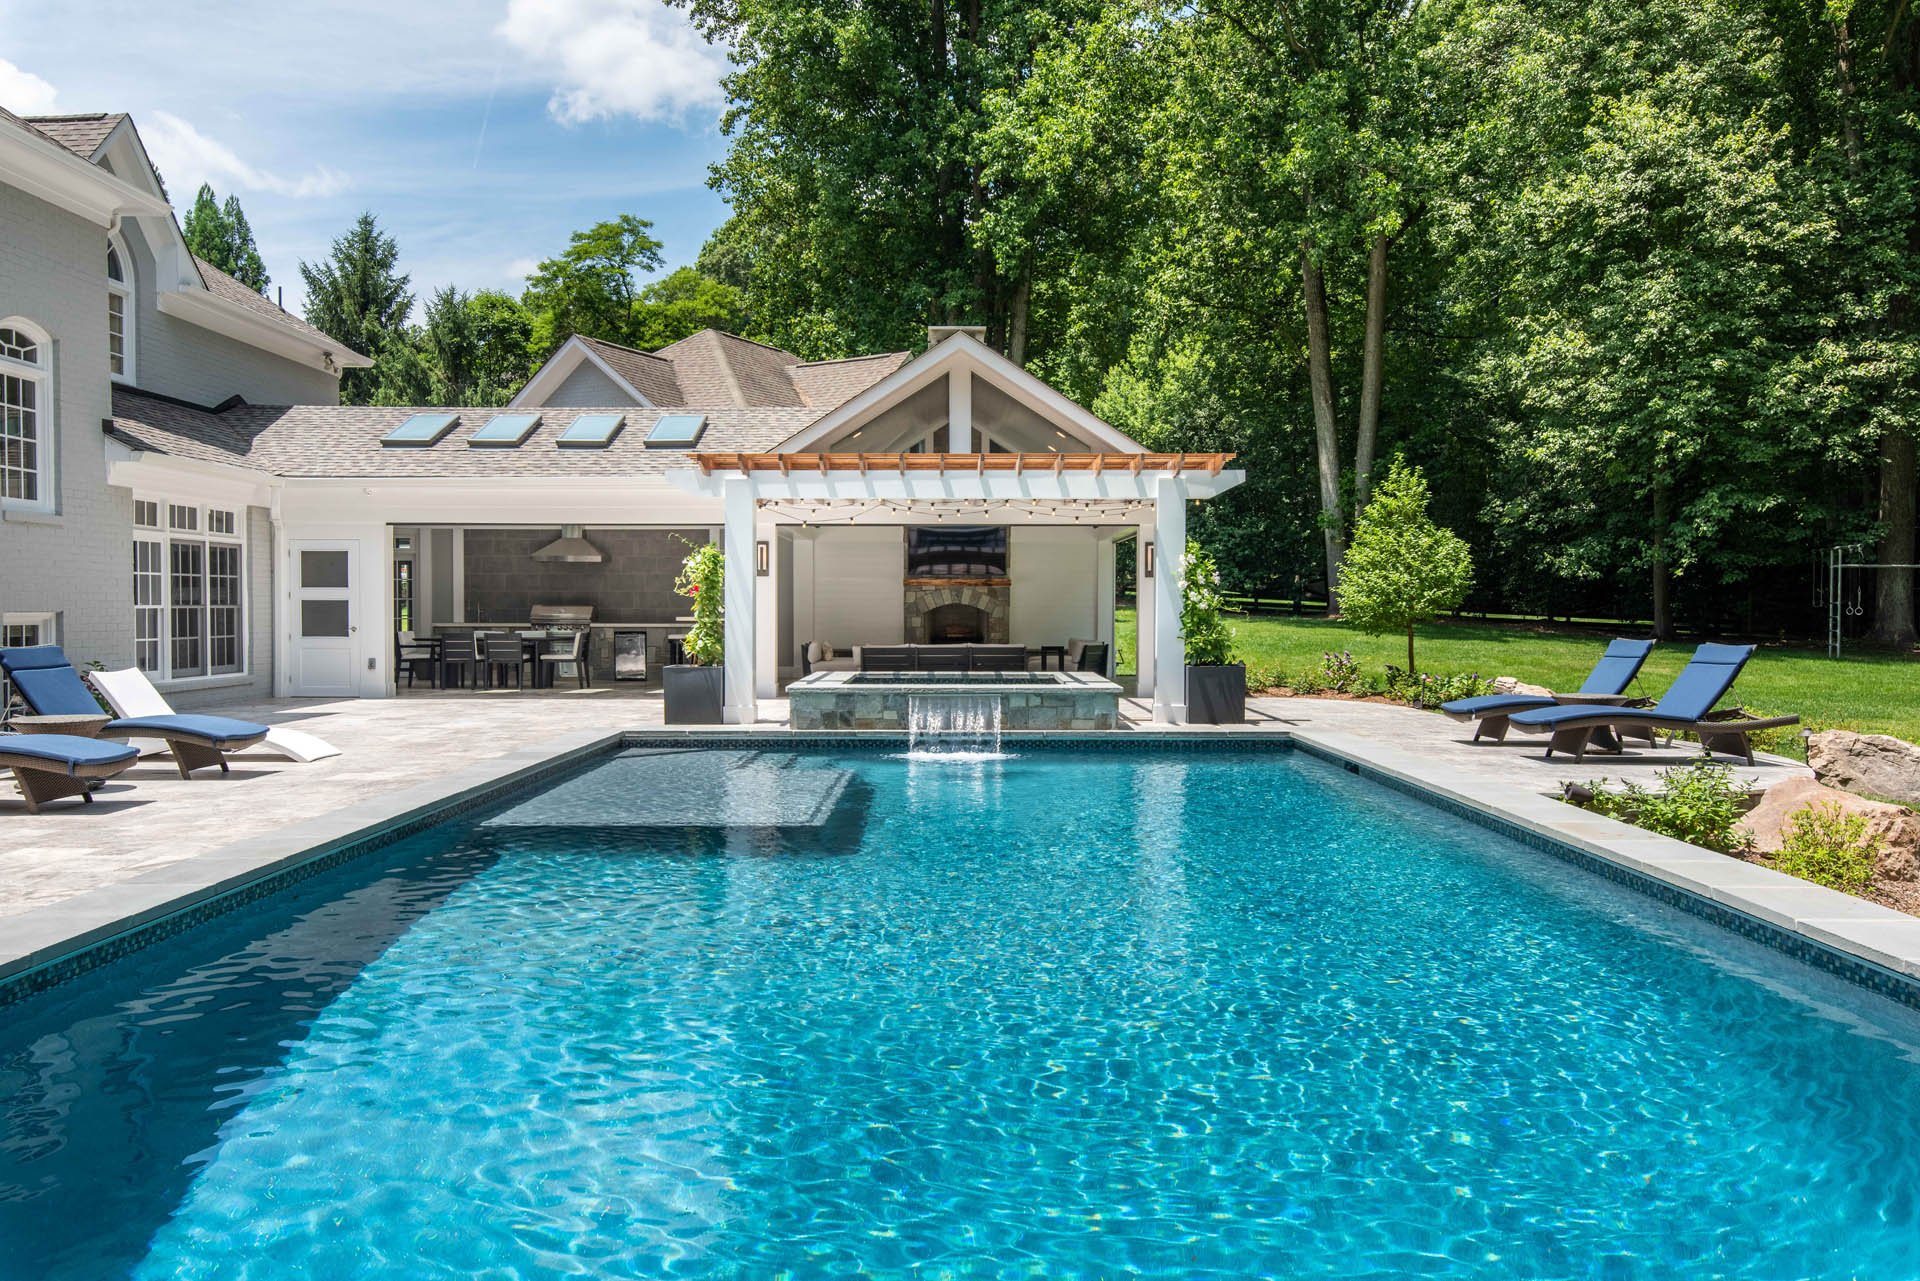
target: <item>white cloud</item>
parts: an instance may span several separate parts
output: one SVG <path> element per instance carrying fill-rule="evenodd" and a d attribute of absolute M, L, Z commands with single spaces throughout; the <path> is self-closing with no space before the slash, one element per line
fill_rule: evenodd
<path fill-rule="evenodd" d="M 155 111 L 141 126 L 141 136 L 156 166 L 169 185 L 169 190 L 189 200 L 202 183 L 210 183 L 218 190 L 264 191 L 296 199 L 322 198 L 336 195 L 348 187 L 347 177 L 321 164 L 303 175 L 291 177 L 252 166 L 227 146 L 203 134 L 188 122 L 166 111 Z"/>
<path fill-rule="evenodd" d="M 56 89 L 49 82 L 0 57 L 0 106 L 22 116 L 50 114 L 55 111 Z"/>
<path fill-rule="evenodd" d="M 722 52 L 706 42 L 681 12 L 669 9 L 663 0 L 509 0 L 507 15 L 497 32 L 537 69 L 546 72 L 556 85 L 548 106 L 553 117 L 571 125 L 612 116 L 628 116 L 643 120 L 676 119 L 689 109 L 717 108 L 723 100 L 719 84 L 726 65 Z"/>
<path fill-rule="evenodd" d="M 504 273 L 507 278 L 517 281 L 522 281 L 535 272 L 538 267 L 539 260 L 531 257 L 519 257 L 509 262 L 504 269 Z"/>

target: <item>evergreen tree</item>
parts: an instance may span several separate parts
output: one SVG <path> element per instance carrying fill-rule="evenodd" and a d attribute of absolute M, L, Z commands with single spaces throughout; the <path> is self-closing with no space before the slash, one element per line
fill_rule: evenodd
<path fill-rule="evenodd" d="M 310 325 L 375 360 L 373 369 L 347 369 L 341 379 L 341 400 L 351 404 L 372 403 L 376 390 L 384 386 L 398 396 L 410 393 L 421 384 L 410 374 L 402 378 L 380 366 L 391 347 L 391 361 L 410 367 L 418 353 L 409 340 L 404 326 L 415 297 L 407 290 L 410 277 L 397 271 L 397 245 L 392 237 L 381 232 L 372 213 L 362 213 L 350 230 L 333 242 L 329 257 L 318 264 L 299 263 L 307 294 L 305 316 Z"/>
<path fill-rule="evenodd" d="M 183 237 L 193 254 L 262 293 L 268 288 L 269 279 L 248 222 L 236 195 L 229 195 L 222 205 L 209 184 L 202 184 L 183 224 Z"/>

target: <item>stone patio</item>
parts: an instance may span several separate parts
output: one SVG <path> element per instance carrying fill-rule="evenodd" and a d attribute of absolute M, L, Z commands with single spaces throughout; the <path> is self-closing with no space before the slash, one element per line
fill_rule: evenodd
<path fill-rule="evenodd" d="M 50 905 L 227 846 L 580 732 L 661 726 L 658 688 L 611 687 L 577 691 L 432 692 L 387 700 L 276 700 L 218 708 L 221 713 L 300 728 L 335 744 L 342 755 L 305 765 L 256 751 L 234 757 L 231 774 L 179 779 L 169 757 L 148 758 L 97 793 L 94 805 L 57 802 L 37 816 L 27 816 L 9 782 L 0 785 L 0 919 Z M 1652 779 L 1660 768 L 1697 758 L 1697 751 L 1639 752 L 1623 758 L 1595 755 L 1583 763 L 1541 759 L 1542 740 L 1517 738 L 1499 745 L 1470 745 L 1470 731 L 1438 715 L 1387 705 L 1302 698 L 1251 701 L 1247 734 L 1289 730 L 1328 732 L 1440 766 L 1466 783 L 1508 789 L 1519 799 L 1557 791 L 1562 782 L 1606 776 Z M 1740 772 L 1758 786 L 1810 772 L 1798 763 L 1773 758 Z M 1150 700 L 1122 698 L 1123 733 L 1148 728 Z M 786 728 L 785 700 L 761 700 L 762 730 Z"/>

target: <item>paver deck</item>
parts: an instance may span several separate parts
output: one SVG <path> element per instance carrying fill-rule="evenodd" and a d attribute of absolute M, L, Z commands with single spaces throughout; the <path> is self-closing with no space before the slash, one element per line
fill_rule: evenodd
<path fill-rule="evenodd" d="M 167 757 L 148 758 L 97 793 L 95 804 L 55 803 L 38 816 L 27 815 L 10 786 L 0 782 L 0 919 L 63 902 L 231 844 L 286 828 L 580 731 L 642 729 L 662 725 L 659 691 L 615 687 L 581 691 L 471 693 L 443 692 L 384 700 L 278 699 L 217 709 L 225 714 L 303 729 L 340 747 L 340 756 L 304 765 L 258 751 L 233 757 L 232 773 L 180 780 Z M 1652 779 L 1661 767 L 1697 758 L 1697 748 L 1591 757 L 1584 763 L 1540 758 L 1544 739 L 1515 739 L 1500 745 L 1472 745 L 1470 731 L 1438 715 L 1388 705 L 1302 698 L 1252 701 L 1247 733 L 1298 730 L 1332 732 L 1448 767 L 1464 782 L 1514 790 L 1517 799 L 1555 791 L 1563 780 L 1608 776 Z M 1807 771 L 1802 764 L 1773 758 L 1740 772 L 1762 786 Z M 1133 732 L 1149 728 L 1151 702 L 1123 698 L 1122 715 Z M 762 700 L 762 730 L 785 728 L 784 700 Z"/>

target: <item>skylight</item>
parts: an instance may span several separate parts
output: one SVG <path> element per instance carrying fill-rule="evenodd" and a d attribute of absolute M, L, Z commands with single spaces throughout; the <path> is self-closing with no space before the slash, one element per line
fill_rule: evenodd
<path fill-rule="evenodd" d="M 693 446 L 701 437 L 705 423 L 705 415 L 695 414 L 669 414 L 661 417 L 652 427 L 645 442 L 648 448 L 684 448 Z"/>
<path fill-rule="evenodd" d="M 619 414 L 584 414 L 576 417 L 564 432 L 556 439 L 556 446 L 563 448 L 604 448 L 623 430 L 626 416 Z"/>
<path fill-rule="evenodd" d="M 445 436 L 458 422 L 458 415 L 446 413 L 422 413 L 411 416 L 381 439 L 382 446 L 423 447 L 432 446 Z"/>
<path fill-rule="evenodd" d="M 493 417 L 478 431 L 468 438 L 468 447 L 489 447 L 510 448 L 519 446 L 539 423 L 540 414 L 501 414 Z"/>

